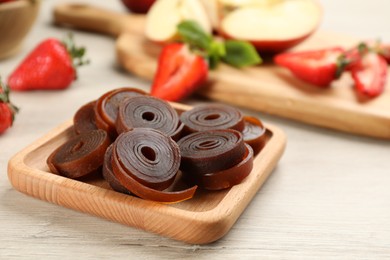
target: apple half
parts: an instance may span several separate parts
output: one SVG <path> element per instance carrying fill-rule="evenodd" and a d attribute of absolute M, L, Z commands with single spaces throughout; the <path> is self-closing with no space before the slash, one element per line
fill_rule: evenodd
<path fill-rule="evenodd" d="M 306 39 L 316 30 L 320 23 L 322 16 L 322 9 L 318 2 L 314 0 L 246 0 L 242 1 L 234 0 L 219 0 L 219 11 L 220 23 L 218 32 L 226 38 L 249 41 L 255 46 L 258 51 L 275 53 L 280 52 L 292 47 Z"/>
<path fill-rule="evenodd" d="M 160 43 L 167 43 L 173 41 L 177 38 L 177 25 L 184 20 L 195 20 L 206 32 L 211 33 L 212 29 L 211 23 L 208 17 L 208 15 L 202 3 L 198 0 L 157 0 L 152 6 L 146 17 L 146 28 L 145 30 L 146 36 L 149 40 Z"/>
<path fill-rule="evenodd" d="M 217 30 L 219 25 L 219 15 L 218 10 L 219 4 L 219 0 L 200 0 L 205 10 L 212 27 L 212 29 L 213 29 Z"/>

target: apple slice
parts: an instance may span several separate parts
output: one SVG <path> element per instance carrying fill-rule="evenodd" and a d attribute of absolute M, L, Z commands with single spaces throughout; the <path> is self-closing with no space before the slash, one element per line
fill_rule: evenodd
<path fill-rule="evenodd" d="M 218 0 L 200 0 L 207 14 L 209 20 L 213 29 L 217 30 L 217 29 L 219 25 L 219 17 L 218 8 L 219 4 Z"/>
<path fill-rule="evenodd" d="M 220 26 L 218 30 L 221 35 L 227 38 L 250 41 L 260 52 L 278 52 L 283 51 L 298 44 L 309 36 L 316 30 L 320 23 L 322 16 L 322 9 L 316 0 L 247 0 L 234 5 L 235 0 L 220 0 L 219 9 L 221 20 Z"/>
<path fill-rule="evenodd" d="M 195 20 L 206 32 L 211 33 L 212 29 L 207 13 L 202 4 L 199 0 L 157 0 L 153 5 L 147 14 L 146 19 L 146 37 L 154 42 L 165 43 L 175 40 L 177 36 L 177 25 L 184 20 Z"/>
<path fill-rule="evenodd" d="M 249 5 L 254 6 L 264 6 L 272 4 L 275 4 L 276 2 L 280 2 L 285 0 L 218 0 L 219 4 L 226 7 L 230 7 L 227 9 L 234 9 L 238 7 L 249 6 Z"/>

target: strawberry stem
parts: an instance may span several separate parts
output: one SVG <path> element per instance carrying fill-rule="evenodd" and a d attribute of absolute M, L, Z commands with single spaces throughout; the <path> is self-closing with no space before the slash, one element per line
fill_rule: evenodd
<path fill-rule="evenodd" d="M 0 76 L 0 103 L 3 103 L 7 105 L 10 109 L 12 113 L 12 122 L 14 121 L 15 115 L 19 110 L 19 108 L 12 104 L 9 97 L 10 91 L 10 90 L 9 86 L 2 81 Z"/>
<path fill-rule="evenodd" d="M 62 42 L 68 51 L 71 57 L 72 57 L 73 65 L 75 68 L 79 67 L 83 65 L 89 64 L 91 62 L 87 59 L 83 59 L 85 58 L 84 56 L 86 52 L 86 48 L 84 47 L 77 47 L 74 42 L 72 33 L 69 33 L 64 39 Z"/>
<path fill-rule="evenodd" d="M 373 50 L 373 48 L 370 48 L 365 42 L 361 42 L 355 47 L 345 52 L 338 57 L 336 64 L 337 64 L 337 68 L 335 78 L 339 78 L 346 69 L 346 68 L 352 64 L 356 63 L 360 58 L 368 52 Z M 356 51 L 357 49 L 357 53 L 353 53 Z"/>
<path fill-rule="evenodd" d="M 362 55 L 368 51 L 370 50 L 370 49 L 366 43 L 362 42 L 360 43 L 359 43 L 357 47 L 360 55 Z"/>
<path fill-rule="evenodd" d="M 341 54 L 337 59 L 336 64 L 337 68 L 335 77 L 336 79 L 340 78 L 342 74 L 345 70 L 347 66 L 351 63 L 351 60 L 347 58 L 345 54 Z"/>

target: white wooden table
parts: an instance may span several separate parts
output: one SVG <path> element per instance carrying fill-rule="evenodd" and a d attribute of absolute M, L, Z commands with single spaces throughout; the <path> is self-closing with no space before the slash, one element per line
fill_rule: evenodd
<path fill-rule="evenodd" d="M 78 42 L 89 47 L 88 54 L 93 63 L 79 71 L 80 78 L 68 90 L 55 92 L 21 92 L 12 94 L 12 99 L 21 109 L 12 129 L 0 137 L 0 259 L 20 258 L 31 259 L 56 258 L 70 258 L 75 259 L 120 258 L 159 259 L 163 258 L 234 259 L 258 258 L 275 259 L 287 258 L 308 259 L 329 258 L 352 259 L 390 259 L 390 142 L 341 133 L 257 113 L 260 118 L 283 129 L 288 137 L 288 144 L 284 155 L 271 176 L 227 235 L 215 243 L 203 246 L 189 245 L 57 206 L 26 196 L 13 189 L 7 179 L 7 163 L 10 157 L 57 125 L 70 118 L 79 106 L 113 88 L 124 86 L 136 86 L 148 90 L 150 83 L 136 78 L 120 69 L 115 61 L 114 40 L 108 37 L 76 30 L 75 37 Z M 354 1 L 322 0 L 325 14 L 321 29 L 344 33 L 363 39 L 381 38 L 390 43 L 390 2 L 386 0 Z M 62 1 L 43 1 L 39 18 L 19 54 L 7 60 L 0 61 L 0 73 L 5 78 L 28 52 L 34 46 L 45 37 L 63 37 L 68 30 L 51 25 L 52 6 Z M 125 11 L 119 1 L 82 1 L 120 11 Z"/>

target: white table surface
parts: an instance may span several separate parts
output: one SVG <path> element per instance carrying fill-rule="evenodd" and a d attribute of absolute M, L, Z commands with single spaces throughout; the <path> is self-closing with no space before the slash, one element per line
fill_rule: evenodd
<path fill-rule="evenodd" d="M 125 86 L 136 86 L 148 90 L 150 83 L 132 76 L 119 68 L 115 61 L 114 38 L 76 30 L 75 37 L 78 42 L 89 47 L 88 54 L 93 63 L 79 71 L 80 78 L 68 90 L 55 92 L 13 92 L 11 98 L 21 109 L 13 127 L 0 138 L 0 259 L 19 258 L 37 259 L 48 258 L 70 258 L 75 259 L 120 258 L 159 259 L 163 258 L 236 259 L 256 258 L 277 259 L 286 258 L 309 259 L 328 258 L 355 259 L 390 259 L 390 142 L 382 140 L 351 135 L 291 121 L 254 112 L 265 122 L 273 123 L 285 131 L 288 137 L 287 149 L 275 170 L 227 235 L 215 243 L 202 246 L 186 244 L 65 208 L 29 197 L 12 188 L 7 177 L 7 163 L 10 157 L 62 122 L 72 117 L 77 108 L 87 101 L 94 99 L 110 89 Z M 353 1 L 321 0 L 325 13 L 321 28 L 365 39 L 381 38 L 390 43 L 390 0 Z M 27 38 L 21 52 L 12 58 L 0 61 L 0 72 L 3 77 L 7 77 L 29 50 L 45 37 L 63 37 L 68 30 L 51 25 L 52 6 L 64 1 L 43 1 L 39 18 Z M 107 7 L 113 10 L 125 12 L 119 1 L 79 1 Z M 193 98 L 190 103 L 199 102 Z"/>

